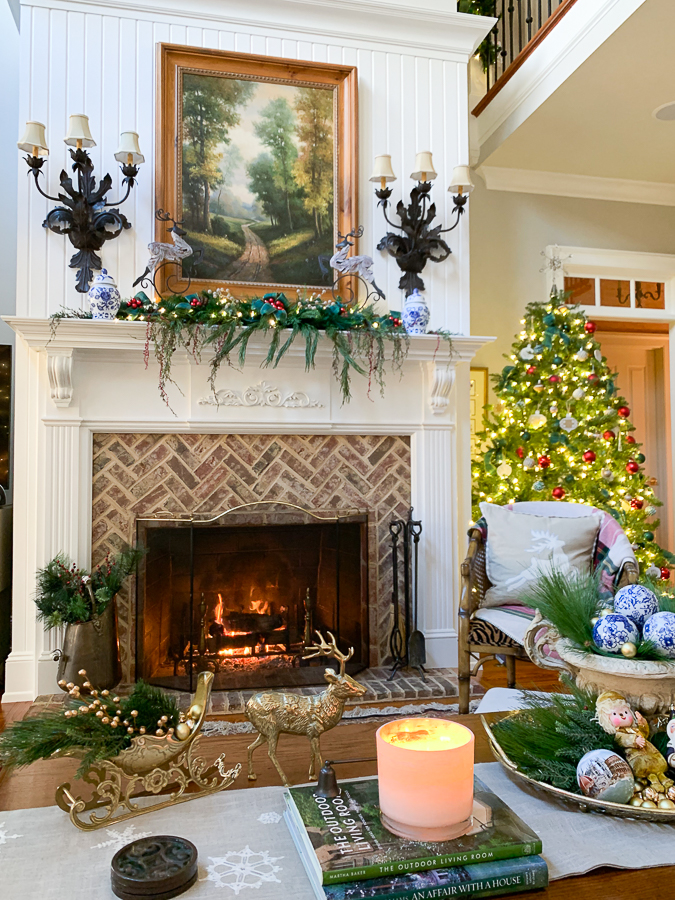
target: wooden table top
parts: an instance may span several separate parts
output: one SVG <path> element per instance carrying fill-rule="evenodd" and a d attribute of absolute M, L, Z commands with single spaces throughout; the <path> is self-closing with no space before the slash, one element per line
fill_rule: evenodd
<path fill-rule="evenodd" d="M 675 866 L 636 870 L 599 869 L 589 875 L 567 878 L 552 883 L 545 891 L 529 892 L 516 895 L 525 898 L 549 898 L 556 900 L 644 900 L 669 896 L 675 883 L 675 870 Z M 53 805 L 55 789 L 59 783 L 74 778 L 77 762 L 65 759 L 45 761 L 7 775 L 0 784 L 0 810 L 27 808 Z M 248 782 L 246 776 L 246 751 L 253 738 L 250 734 L 202 738 L 201 754 L 209 761 L 224 751 L 227 764 L 242 763 L 242 773 L 233 787 L 246 789 L 279 784 L 279 779 L 264 749 L 260 748 L 254 756 L 254 767 L 259 779 L 254 783 Z M 322 752 L 325 759 L 375 756 L 375 732 L 381 723 L 376 720 L 339 726 L 322 736 Z M 291 783 L 307 782 L 309 758 L 309 746 L 306 738 L 282 735 L 278 747 L 278 759 Z M 475 757 L 477 763 L 494 761 L 480 718 L 472 715 L 457 716 L 456 720 L 470 728 L 476 734 Z M 376 774 L 375 762 L 340 766 L 339 778 L 349 778 Z M 584 828 L 584 816 L 579 815 L 579 827 Z M 675 833 L 672 858 L 675 864 Z"/>

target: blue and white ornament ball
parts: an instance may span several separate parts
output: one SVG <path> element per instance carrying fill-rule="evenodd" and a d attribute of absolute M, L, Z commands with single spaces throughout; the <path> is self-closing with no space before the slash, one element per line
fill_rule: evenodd
<path fill-rule="evenodd" d="M 659 606 L 658 600 L 654 592 L 639 584 L 629 584 L 620 589 L 616 594 L 614 600 L 614 611 L 630 618 L 640 629 L 649 618 L 658 612 Z"/>
<path fill-rule="evenodd" d="M 660 653 L 668 658 L 675 659 L 675 613 L 667 611 L 662 611 L 654 614 L 644 623 L 643 636 L 644 640 L 652 642 Z"/>
<path fill-rule="evenodd" d="M 627 643 L 638 644 L 640 635 L 636 625 L 628 616 L 613 612 L 604 615 L 599 618 L 593 628 L 593 640 L 598 648 L 607 652 L 614 653 L 620 652 L 623 645 Z"/>

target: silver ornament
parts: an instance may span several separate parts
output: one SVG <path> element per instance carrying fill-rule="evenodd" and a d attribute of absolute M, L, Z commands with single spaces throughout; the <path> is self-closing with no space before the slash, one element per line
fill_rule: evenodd
<path fill-rule="evenodd" d="M 534 468 L 536 464 L 534 459 L 531 457 L 527 457 L 523 462 L 523 466 L 526 470 L 530 470 Z"/>
<path fill-rule="evenodd" d="M 528 361 L 533 359 L 535 355 L 533 348 L 528 344 L 527 346 L 522 348 L 519 353 L 520 359 L 524 361 Z"/>
<path fill-rule="evenodd" d="M 661 572 L 659 568 L 653 565 L 649 566 L 645 573 L 648 577 L 653 578 L 660 578 Z"/>
<path fill-rule="evenodd" d="M 583 399 L 585 395 L 585 391 L 582 388 L 578 388 L 573 391 L 572 396 L 575 400 L 579 401 Z"/>
<path fill-rule="evenodd" d="M 578 427 L 579 423 L 574 417 L 568 415 L 560 420 L 559 424 L 561 429 L 568 433 L 572 431 Z"/>
<path fill-rule="evenodd" d="M 576 359 L 581 362 L 585 362 L 588 358 L 588 354 L 586 350 L 582 349 L 580 349 L 575 355 L 575 359 Z"/>
<path fill-rule="evenodd" d="M 601 477 L 606 481 L 611 483 L 614 479 L 614 474 L 611 469 L 607 468 L 603 468 L 601 471 Z"/>
<path fill-rule="evenodd" d="M 598 349 L 597 348 L 594 352 L 594 356 L 595 358 L 598 362 L 602 362 L 602 352 Z"/>
<path fill-rule="evenodd" d="M 512 467 L 508 462 L 504 461 L 497 468 L 497 473 L 500 478 L 505 478 L 509 476 L 512 472 Z"/>

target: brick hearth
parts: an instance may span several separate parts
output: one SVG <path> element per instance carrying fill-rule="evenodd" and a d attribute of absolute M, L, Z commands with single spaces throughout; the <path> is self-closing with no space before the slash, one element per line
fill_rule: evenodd
<path fill-rule="evenodd" d="M 164 514 L 209 516 L 255 500 L 280 500 L 315 510 L 366 509 L 369 514 L 370 663 L 378 666 L 387 659 L 391 614 L 391 579 L 388 523 L 392 516 L 404 516 L 411 503 L 410 438 L 401 436 L 130 434 L 94 434 L 93 461 L 93 563 L 98 562 L 125 543 L 134 542 L 136 518 Z M 118 595 L 121 655 L 124 681 L 134 679 L 134 588 L 132 584 Z"/>

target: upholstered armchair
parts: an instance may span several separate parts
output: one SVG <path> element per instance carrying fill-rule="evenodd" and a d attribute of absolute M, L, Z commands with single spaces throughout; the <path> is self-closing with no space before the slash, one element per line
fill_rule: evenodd
<path fill-rule="evenodd" d="M 485 521 L 481 520 L 469 530 L 469 543 L 467 555 L 461 567 L 461 589 L 458 634 L 459 712 L 469 712 L 470 678 L 475 676 L 485 661 L 498 655 L 505 658 L 507 687 L 514 688 L 516 680 L 516 659 L 529 659 L 524 646 L 528 630 L 533 622 L 535 611 L 523 605 L 513 604 L 495 609 L 484 609 L 485 595 L 491 586 L 487 573 L 486 557 L 489 538 Z M 602 566 L 609 577 L 614 591 L 626 584 L 637 582 L 639 568 L 628 539 L 611 515 L 603 512 L 603 518 L 593 554 L 594 567 Z M 554 516 L 575 517 L 599 512 L 593 508 L 577 504 L 543 501 L 511 504 L 508 508 L 530 520 L 533 514 Z M 614 546 L 610 551 L 610 541 Z"/>

